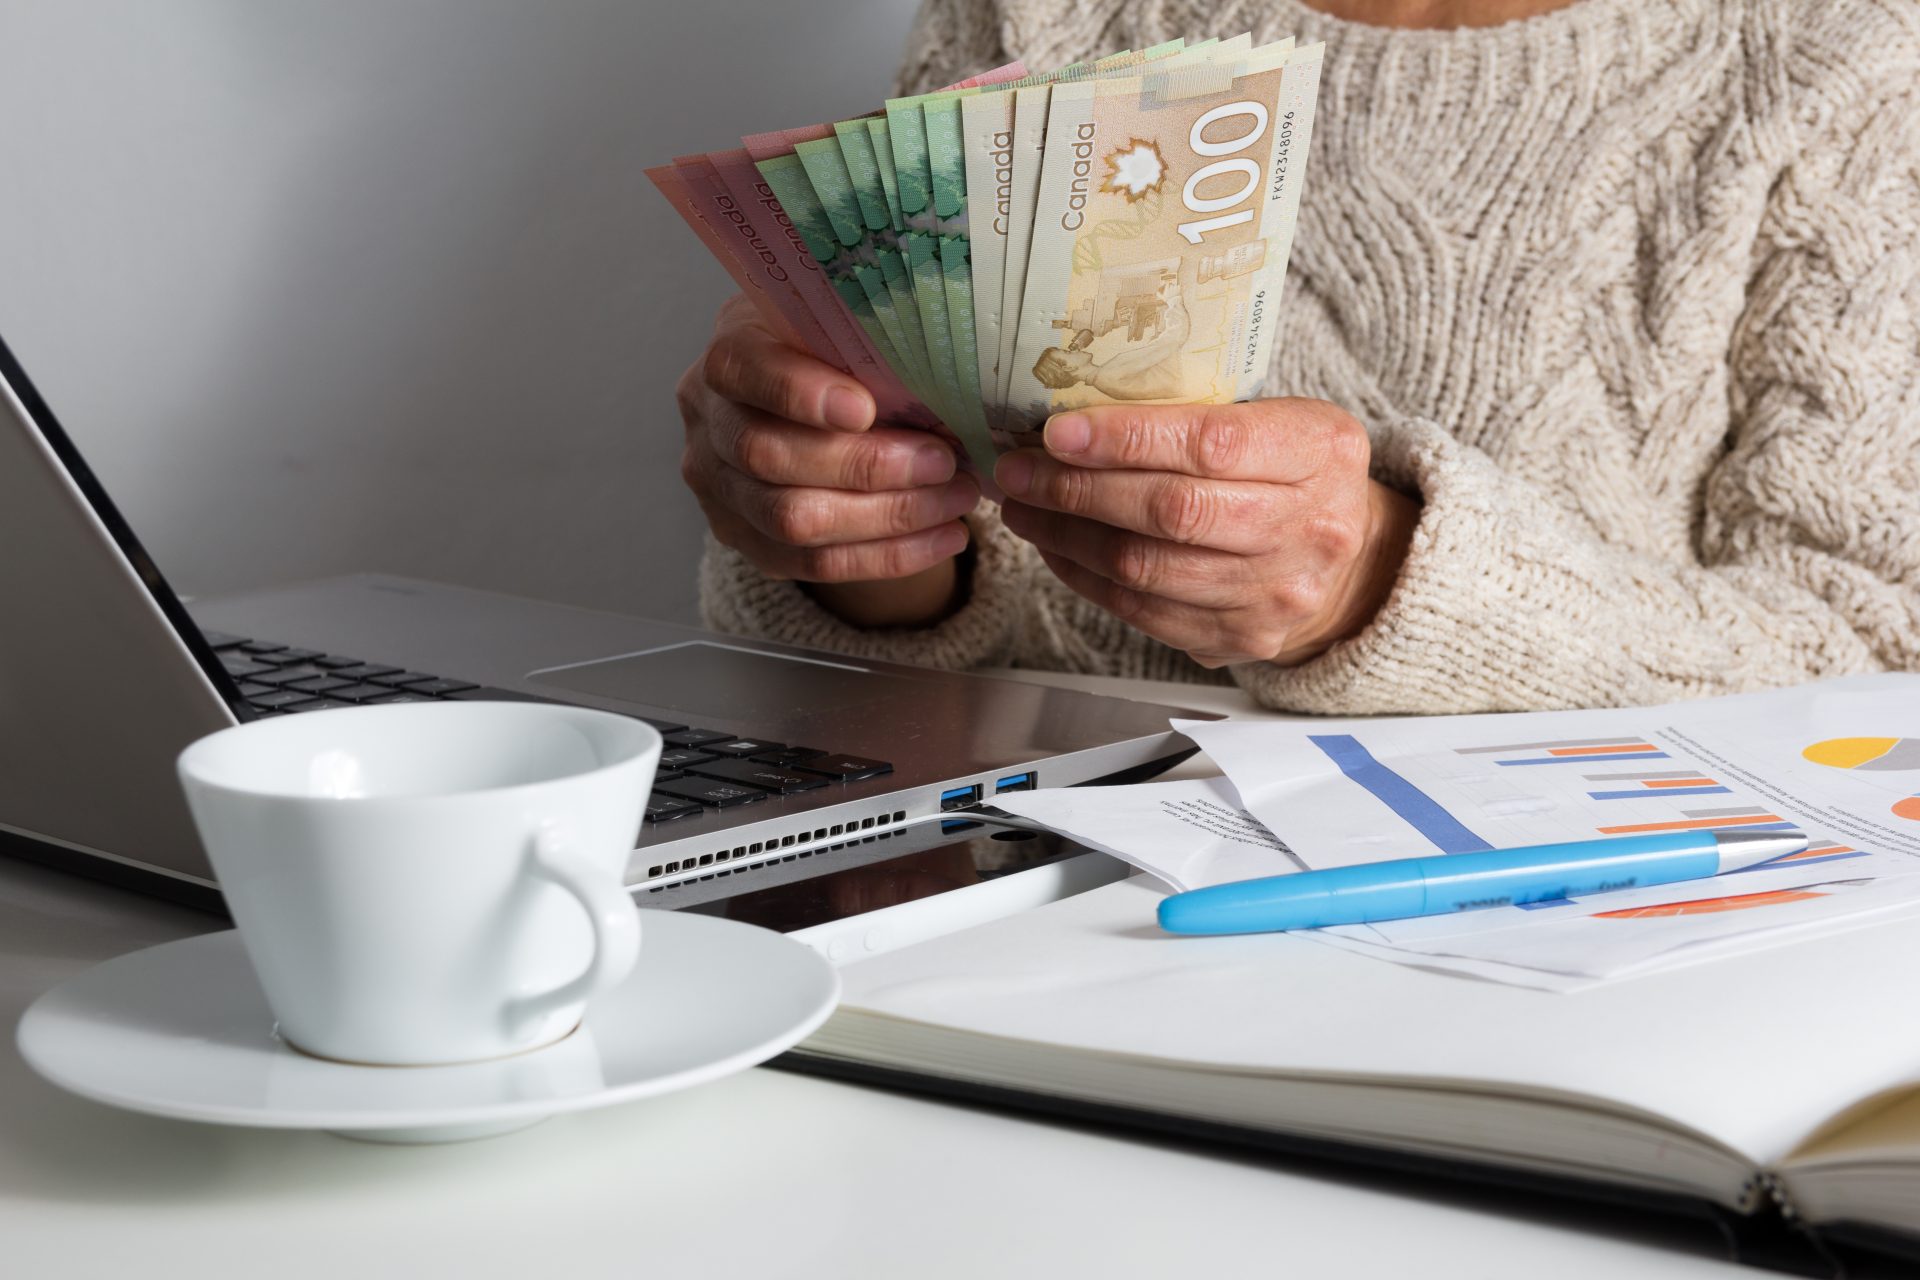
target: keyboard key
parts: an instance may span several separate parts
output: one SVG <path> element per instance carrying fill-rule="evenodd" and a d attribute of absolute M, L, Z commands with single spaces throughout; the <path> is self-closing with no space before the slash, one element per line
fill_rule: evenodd
<path fill-rule="evenodd" d="M 827 754 L 820 749 L 801 746 L 799 747 L 788 747 L 775 751 L 759 753 L 752 756 L 753 760 L 763 763 L 782 765 L 789 765 Z"/>
<path fill-rule="evenodd" d="M 356 680 L 368 680 L 378 676 L 384 676 L 400 672 L 402 668 L 370 663 L 361 663 L 332 669 L 341 677 Z"/>
<path fill-rule="evenodd" d="M 446 695 L 448 701 L 491 701 L 551 703 L 556 700 L 518 691 L 479 686 L 462 685 L 462 687 Z M 415 683 L 407 686 L 407 691 L 418 693 L 429 687 L 424 683 Z"/>
<path fill-rule="evenodd" d="M 218 655 L 221 663 L 228 674 L 238 679 L 250 678 L 276 670 L 269 664 L 253 661 L 243 653 L 229 651 Z"/>
<path fill-rule="evenodd" d="M 362 665 L 361 659 L 355 657 L 326 654 L 313 659 L 314 665 L 330 669 L 335 669 L 353 666 Z"/>
<path fill-rule="evenodd" d="M 283 709 L 285 713 L 302 713 L 325 710 L 347 708 L 356 704 L 323 697 L 308 702 L 291 705 Z"/>
<path fill-rule="evenodd" d="M 263 654 L 274 653 L 286 649 L 286 645 L 263 641 L 248 640 L 244 642 L 239 646 L 242 651 L 253 654 Z"/>
<path fill-rule="evenodd" d="M 329 691 L 329 696 L 339 700 L 357 703 L 365 703 L 394 695 L 396 691 L 383 686 L 368 684 L 350 684 Z"/>
<path fill-rule="evenodd" d="M 397 704 L 435 702 L 440 700 L 404 690 L 388 690 L 384 696 L 368 700 L 367 705 L 393 705 Z"/>
<path fill-rule="evenodd" d="M 689 748 L 670 747 L 664 750 L 660 759 L 659 766 L 662 770 L 683 770 L 693 765 L 705 763 L 717 758 L 711 754 Z"/>
<path fill-rule="evenodd" d="M 693 816 L 701 811 L 702 805 L 691 801 L 665 796 L 654 795 L 648 798 L 645 808 L 645 818 L 648 823 L 660 822 Z"/>
<path fill-rule="evenodd" d="M 445 678 L 433 678 L 423 682 L 418 682 L 408 686 L 409 691 L 434 696 L 467 692 L 479 687 L 474 682 Z M 496 700 L 515 700 L 509 691 L 497 691 L 508 696 Z M 545 701 L 543 699 L 529 698 L 525 700 Z"/>
<path fill-rule="evenodd" d="M 259 694 L 274 692 L 274 686 L 262 684 L 252 681 L 239 681 L 238 688 L 241 695 L 249 698 Z"/>
<path fill-rule="evenodd" d="M 671 746 L 692 747 L 701 747 L 708 743 L 733 740 L 737 735 L 710 730 L 695 728 L 683 728 L 677 731 L 662 732 L 666 743 Z"/>
<path fill-rule="evenodd" d="M 720 781 L 690 777 L 662 784 L 656 788 L 656 794 L 661 793 L 673 798 L 692 801 L 714 808 L 726 808 L 765 799 L 768 793 L 762 790 Z"/>
<path fill-rule="evenodd" d="M 664 735 L 684 731 L 688 726 L 681 722 L 662 720 L 629 713 L 622 713 L 647 724 Z"/>
<path fill-rule="evenodd" d="M 737 740 L 706 744 L 703 749 L 712 753 L 739 758 L 744 758 L 783 749 L 784 744 L 759 740 L 737 739 Z"/>
<path fill-rule="evenodd" d="M 827 785 L 826 779 L 816 774 L 803 773 L 779 766 L 739 760 L 721 760 L 692 767 L 690 772 L 698 776 L 762 788 L 782 795 L 821 788 Z"/>
<path fill-rule="evenodd" d="M 653 780 L 655 785 L 664 782 L 673 781 L 687 776 L 683 771 L 671 770 L 662 770 L 657 772 Z"/>
<path fill-rule="evenodd" d="M 409 671 L 401 671 L 390 674 L 360 677 L 371 682 L 397 688 L 431 680 L 436 678 L 428 674 Z"/>
<path fill-rule="evenodd" d="M 279 687 L 283 687 L 310 679 L 327 677 L 333 674 L 307 663 L 290 666 L 272 669 L 254 676 L 255 682 Z"/>
<path fill-rule="evenodd" d="M 314 695 L 298 690 L 282 689 L 248 699 L 254 707 L 264 709 L 275 709 L 292 706 L 314 700 Z"/>
<path fill-rule="evenodd" d="M 204 642 L 212 649 L 216 651 L 237 647 L 246 642 L 246 637 L 237 636 L 222 632 L 202 629 L 201 635 Z"/>
<path fill-rule="evenodd" d="M 328 693 L 336 689 L 348 686 L 354 682 L 326 675 L 321 675 L 287 684 L 283 687 L 302 690 L 316 695 Z"/>
<path fill-rule="evenodd" d="M 299 648 L 286 648 L 281 650 L 274 655 L 276 659 L 282 662 L 311 662 L 322 655 L 318 650 Z"/>
<path fill-rule="evenodd" d="M 793 767 L 803 771 L 820 774 L 841 782 L 850 782 L 884 775 L 893 772 L 893 766 L 889 763 L 843 754 L 830 754 L 798 763 Z"/>

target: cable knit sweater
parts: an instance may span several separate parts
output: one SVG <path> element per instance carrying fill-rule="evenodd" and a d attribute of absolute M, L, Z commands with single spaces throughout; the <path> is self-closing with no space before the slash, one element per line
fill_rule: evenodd
<path fill-rule="evenodd" d="M 1395 589 L 1368 629 L 1304 665 L 1244 664 L 1230 674 L 1265 705 L 1323 713 L 1448 712 L 1648 703 L 1877 669 L 1920 669 L 1920 5 L 1913 0 L 1591 0 L 1503 27 L 1436 32 L 1393 30 L 1340 21 L 1288 0 L 927 0 L 911 40 L 901 87 L 915 92 L 1017 56 L 1038 67 L 1182 35 L 1295 35 L 1328 43 L 1312 152 L 1267 393 L 1326 397 L 1369 423 L 1376 479 L 1419 496 L 1423 513 Z M 1221 679 L 1072 594 L 984 507 L 972 519 L 978 553 L 967 604 L 927 630 L 857 631 L 715 544 L 703 566 L 704 607 L 716 627 L 864 655 L 949 667 L 1001 664 L 1194 681 Z"/>

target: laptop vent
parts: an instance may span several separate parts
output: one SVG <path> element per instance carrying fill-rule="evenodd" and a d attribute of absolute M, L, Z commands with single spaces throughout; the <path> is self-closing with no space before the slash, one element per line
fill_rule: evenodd
<path fill-rule="evenodd" d="M 906 817 L 905 811 L 895 811 L 819 828 L 803 829 L 775 838 L 713 851 L 648 867 L 647 879 L 674 877 L 671 885 L 648 885 L 648 892 L 657 893 L 676 885 L 740 874 L 865 843 L 888 839 L 897 834 Z M 819 843 L 843 836 L 847 838 L 825 845 Z M 781 849 L 797 849 L 793 853 L 779 854 Z"/>

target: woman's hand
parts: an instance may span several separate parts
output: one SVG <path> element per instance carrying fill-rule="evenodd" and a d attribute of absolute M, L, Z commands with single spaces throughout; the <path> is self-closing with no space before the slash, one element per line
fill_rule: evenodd
<path fill-rule="evenodd" d="M 935 620 L 950 608 L 957 589 L 954 559 L 969 539 L 961 519 L 980 499 L 976 480 L 959 472 L 951 449 L 922 431 L 874 425 L 875 401 L 857 381 L 781 341 L 765 328 L 746 299 L 737 296 L 722 309 L 708 351 L 682 376 L 676 392 L 687 435 L 681 470 L 717 537 L 771 577 L 810 583 L 819 602 L 857 626 L 913 625 Z"/>
<path fill-rule="evenodd" d="M 1349 413 L 1323 400 L 1280 399 L 1233 405 L 1157 406 L 1109 405 L 1057 415 L 1044 430 L 1045 449 L 1020 449 L 1000 459 L 995 478 L 1008 497 L 1002 515 L 1008 528 L 1035 545 L 1052 571 L 1070 588 L 1146 634 L 1187 653 L 1207 668 L 1248 661 L 1302 662 L 1361 630 L 1377 612 L 1398 576 L 1419 512 L 1417 502 L 1370 479 L 1367 431 Z"/>

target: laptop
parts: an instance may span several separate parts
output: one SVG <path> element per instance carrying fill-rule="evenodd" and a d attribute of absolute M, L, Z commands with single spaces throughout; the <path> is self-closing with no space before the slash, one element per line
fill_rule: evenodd
<path fill-rule="evenodd" d="M 1037 787 L 1144 780 L 1194 753 L 1193 745 L 1168 729 L 1169 717 L 1204 714 L 1014 680 L 914 668 L 424 581 L 368 573 L 185 603 L 172 591 L 5 344 L 0 340 L 0 849 L 217 909 L 217 887 L 175 781 L 174 757 L 195 738 L 243 721 L 402 701 L 537 700 L 578 704 L 647 720 L 667 743 L 626 878 L 646 906 L 699 906 L 752 895 L 776 915 L 792 916 L 793 902 L 762 891 L 900 859 L 974 833 L 994 794 Z M 819 912 L 863 889 L 812 894 Z"/>

